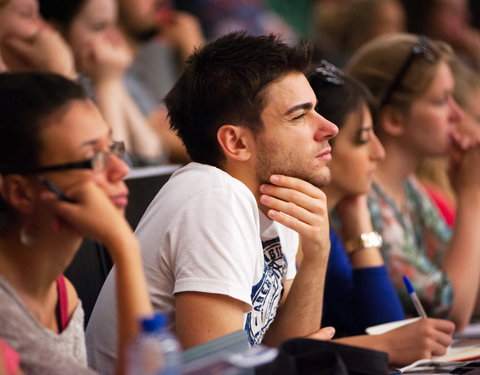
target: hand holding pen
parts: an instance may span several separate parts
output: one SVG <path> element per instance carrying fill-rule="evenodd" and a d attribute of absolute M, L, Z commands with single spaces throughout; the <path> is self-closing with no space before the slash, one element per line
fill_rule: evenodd
<path fill-rule="evenodd" d="M 427 315 L 415 291 L 409 279 L 404 274 L 403 279 L 405 285 L 412 301 L 417 312 L 421 318 L 427 318 Z"/>

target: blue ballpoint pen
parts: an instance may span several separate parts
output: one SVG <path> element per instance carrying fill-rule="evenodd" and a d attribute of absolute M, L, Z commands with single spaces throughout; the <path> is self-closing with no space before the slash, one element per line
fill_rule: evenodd
<path fill-rule="evenodd" d="M 404 274 L 403 279 L 408 292 L 417 312 L 421 318 L 427 318 L 427 315 L 409 279 Z"/>

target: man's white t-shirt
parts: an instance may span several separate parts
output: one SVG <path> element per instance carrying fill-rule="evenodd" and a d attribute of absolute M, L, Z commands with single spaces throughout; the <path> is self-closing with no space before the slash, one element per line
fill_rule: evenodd
<path fill-rule="evenodd" d="M 261 342 L 266 331 L 273 320 L 282 295 L 284 281 L 295 277 L 295 257 L 298 246 L 298 234 L 282 225 L 271 220 L 260 212 L 253 194 L 243 183 L 217 168 L 199 163 L 190 163 L 173 174 L 154 199 L 139 223 L 136 234 L 141 244 L 144 268 L 154 309 L 173 313 L 175 306 L 175 293 L 190 291 L 227 295 L 245 303 L 245 326 L 250 343 L 254 345 Z M 107 279 L 92 313 L 87 329 L 87 346 L 90 365 L 102 374 L 113 368 L 116 348 L 116 335 L 114 269 Z"/>

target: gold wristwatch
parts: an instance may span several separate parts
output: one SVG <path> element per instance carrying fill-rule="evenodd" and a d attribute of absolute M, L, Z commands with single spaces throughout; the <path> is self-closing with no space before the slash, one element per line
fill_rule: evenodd
<path fill-rule="evenodd" d="M 362 233 L 359 237 L 346 241 L 345 246 L 346 251 L 349 255 L 353 253 L 363 249 L 376 247 L 380 248 L 383 242 L 382 237 L 378 232 L 372 231 L 374 232 L 370 232 Z"/>

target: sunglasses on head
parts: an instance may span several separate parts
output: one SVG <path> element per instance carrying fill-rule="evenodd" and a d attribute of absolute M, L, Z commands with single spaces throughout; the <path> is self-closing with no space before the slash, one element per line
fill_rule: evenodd
<path fill-rule="evenodd" d="M 438 57 L 431 47 L 429 38 L 425 36 L 420 36 L 418 40 L 412 47 L 407 57 L 401 66 L 398 72 L 387 89 L 380 103 L 379 107 L 381 108 L 390 102 L 392 98 L 394 92 L 398 90 L 402 83 L 407 73 L 410 69 L 415 59 L 419 57 L 423 59 L 428 62 L 432 63 L 436 62 Z"/>
<path fill-rule="evenodd" d="M 327 83 L 338 86 L 345 84 L 344 77 L 343 79 L 344 74 L 342 70 L 331 63 L 325 60 L 321 60 L 319 65 L 315 69 L 316 76 L 320 78 L 321 81 Z"/>

